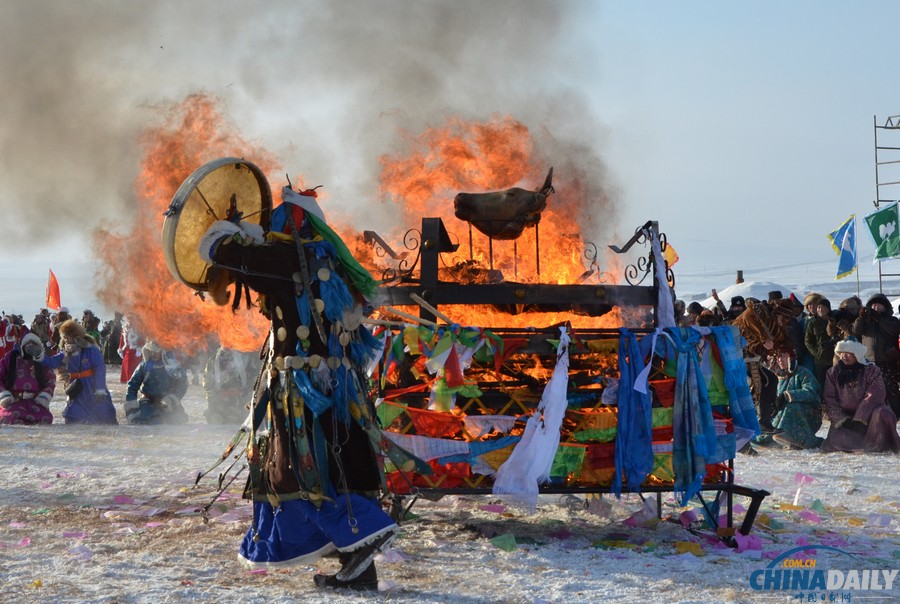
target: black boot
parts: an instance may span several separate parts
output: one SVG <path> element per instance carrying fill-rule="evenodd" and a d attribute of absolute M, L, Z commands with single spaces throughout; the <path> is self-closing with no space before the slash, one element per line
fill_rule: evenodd
<path fill-rule="evenodd" d="M 377 574 L 374 562 L 370 562 L 368 566 L 355 578 L 350 580 L 344 581 L 337 578 L 337 575 L 330 575 L 318 574 L 314 576 L 314 582 L 316 586 L 321 588 L 344 589 L 348 589 L 358 591 L 377 591 L 378 587 L 378 583 Z M 343 562 L 344 556 L 341 556 Z"/>
<path fill-rule="evenodd" d="M 335 577 L 342 581 L 349 581 L 356 578 L 368 568 L 372 562 L 376 554 L 383 549 L 387 548 L 394 540 L 396 536 L 392 530 L 384 533 L 370 542 L 346 554 L 346 559 L 341 558 L 342 567 Z"/>
<path fill-rule="evenodd" d="M 758 456 L 759 452 L 754 449 L 749 441 L 737 452 L 745 454 L 749 456 Z"/>

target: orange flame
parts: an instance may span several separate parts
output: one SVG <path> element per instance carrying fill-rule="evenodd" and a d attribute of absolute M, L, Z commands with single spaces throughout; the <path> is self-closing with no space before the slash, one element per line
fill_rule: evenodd
<path fill-rule="evenodd" d="M 585 243 L 581 233 L 580 214 L 589 205 L 584 196 L 585 187 L 577 175 L 556 171 L 553 184 L 557 192 L 550 196 L 537 229 L 529 228 L 515 241 L 492 241 L 455 217 L 452 200 L 456 193 L 500 190 L 515 186 L 538 190 L 551 166 L 535 158 L 535 144 L 527 126 L 509 116 L 496 116 L 484 123 L 469 123 L 452 118 L 443 127 L 434 127 L 407 141 L 412 150 L 403 155 L 381 157 L 381 197 L 397 204 L 408 221 L 385 238 L 400 241 L 405 230 L 418 228 L 421 217 L 441 217 L 450 235 L 461 244 L 456 254 L 445 254 L 443 261 L 452 264 L 469 263 L 482 268 L 501 271 L 505 280 L 527 283 L 576 284 L 586 272 Z M 490 309 L 467 306 L 448 306 L 441 309 L 460 323 L 487 327 L 549 325 L 567 321 L 578 327 L 616 327 L 622 324 L 617 309 L 599 318 L 580 316 L 569 312 L 553 313 L 531 312 L 511 315 Z M 616 265 L 618 261 L 607 254 L 606 265 Z M 612 283 L 611 275 L 607 275 L 606 283 Z M 379 267 L 373 266 L 373 272 L 378 273 Z"/>
<path fill-rule="evenodd" d="M 255 309 L 239 310 L 236 317 L 230 310 L 199 298 L 171 275 L 163 258 L 160 235 L 165 212 L 177 188 L 196 169 L 215 158 L 230 156 L 247 158 L 269 175 L 282 169 L 272 154 L 243 139 L 224 118 L 216 100 L 199 93 L 170 108 L 161 125 L 145 130 L 141 142 L 145 149 L 141 173 L 135 184 L 135 217 L 123 233 L 99 228 L 93 240 L 101 264 L 97 281 L 100 296 L 109 307 L 123 311 L 140 333 L 172 350 L 206 349 L 211 335 L 226 346 L 246 351 L 260 348 L 269 324 Z M 381 157 L 381 198 L 397 205 L 406 222 L 385 237 L 399 242 L 407 230 L 419 228 L 421 217 L 441 217 L 452 237 L 464 243 L 454 257 L 443 259 L 451 264 L 464 262 L 504 272 L 505 279 L 519 282 L 573 284 L 585 273 L 584 245 L 578 216 L 587 203 L 580 178 L 557 170 L 553 182 L 558 193 L 550 196 L 539 227 L 539 240 L 534 229 L 528 229 L 516 242 L 494 241 L 491 253 L 488 238 L 473 230 L 470 254 L 468 224 L 454 217 L 452 199 L 456 192 L 498 190 L 517 185 L 537 189 L 550 166 L 535 159 L 534 142 L 528 128 L 510 116 L 497 116 L 484 123 L 468 123 L 455 119 L 407 140 L 411 150 L 406 156 Z M 619 309 L 598 318 L 565 313 L 526 313 L 511 315 L 487 308 L 442 306 L 442 310 L 461 323 L 486 327 L 548 325 L 569 321 L 576 327 L 615 327 L 621 324 Z M 358 257 L 378 276 L 387 266 L 366 256 L 357 244 Z M 335 228 L 349 242 L 355 241 L 360 227 L 336 224 Z M 607 265 L 618 262 L 607 254 Z"/>
<path fill-rule="evenodd" d="M 244 351 L 259 350 L 268 329 L 268 322 L 254 309 L 239 311 L 236 317 L 228 306 L 222 307 L 201 299 L 171 275 L 164 260 L 160 238 L 165 211 L 181 183 L 195 170 L 209 161 L 224 156 L 245 157 L 265 171 L 278 168 L 278 164 L 269 153 L 240 138 L 223 120 L 214 100 L 204 95 L 193 95 L 171 110 L 163 125 L 145 130 L 141 142 L 145 149 L 142 171 L 135 184 L 136 203 L 134 220 L 124 234 L 101 229 L 94 236 L 94 245 L 103 265 L 98 279 L 100 296 L 108 306 L 122 311 L 141 334 L 168 349 L 182 351 L 207 349 L 209 336 L 215 336 L 222 345 Z"/>

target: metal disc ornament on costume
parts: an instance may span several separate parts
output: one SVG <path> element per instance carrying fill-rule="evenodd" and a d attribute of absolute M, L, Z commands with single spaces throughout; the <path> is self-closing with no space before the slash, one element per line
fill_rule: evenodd
<path fill-rule="evenodd" d="M 189 287 L 203 292 L 208 289 L 208 271 L 211 265 L 199 256 L 199 241 L 215 221 L 233 218 L 238 215 L 243 222 L 263 225 L 264 230 L 268 228 L 272 206 L 272 194 L 266 177 L 256 165 L 242 159 L 226 157 L 215 160 L 201 166 L 184 181 L 175 194 L 166 213 L 162 233 L 163 250 L 168 268 L 175 277 Z"/>

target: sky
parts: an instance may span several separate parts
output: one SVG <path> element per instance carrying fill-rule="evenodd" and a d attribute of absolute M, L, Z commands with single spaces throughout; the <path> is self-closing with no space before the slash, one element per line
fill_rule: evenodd
<path fill-rule="evenodd" d="M 675 275 L 726 283 L 739 270 L 760 272 L 773 265 L 796 267 L 799 281 L 837 259 L 825 237 L 853 213 L 860 218 L 875 209 L 874 124 L 900 112 L 900 87 L 893 64 L 900 5 L 889 2 L 500 2 L 458 1 L 376 2 L 274 1 L 252 8 L 234 1 L 125 3 L 102 0 L 79 2 L 13 0 L 0 26 L 0 75 L 8 85 L 0 101 L 0 205 L 7 227 L 0 243 L 0 292 L 25 266 L 37 292 L 24 306 L 40 307 L 48 268 L 74 265 L 56 276 L 77 307 L 100 303 L 91 292 L 92 232 L 99 226 L 115 229 L 133 222 L 144 132 L 163 121 L 170 108 L 196 92 L 215 96 L 239 136 L 270 151 L 287 170 L 325 184 L 360 230 L 382 228 L 397 216 L 372 210 L 378 200 L 379 157 L 400 152 L 412 137 L 455 116 L 476 121 L 507 114 L 522 122 L 535 135 L 538 156 L 555 165 L 557 178 L 580 172 L 594 210 L 585 212 L 589 240 L 620 245 L 646 220 L 656 220 L 680 256 Z M 868 237 L 860 229 L 860 277 L 878 280 Z M 880 199 L 900 199 L 900 193 L 883 186 Z M 900 272 L 893 261 L 882 264 L 882 273 Z M 890 144 L 893 132 L 881 131 L 881 144 Z M 880 181 L 896 181 L 884 166 Z M 884 291 L 900 288 L 888 278 Z"/>

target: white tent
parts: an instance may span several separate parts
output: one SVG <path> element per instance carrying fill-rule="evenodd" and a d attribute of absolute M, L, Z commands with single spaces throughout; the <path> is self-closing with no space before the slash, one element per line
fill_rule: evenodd
<path fill-rule="evenodd" d="M 732 297 L 737 296 L 741 296 L 745 298 L 753 298 L 764 301 L 768 300 L 768 294 L 772 291 L 780 291 L 783 298 L 788 298 L 792 293 L 802 300 L 801 298 L 807 294 L 794 292 L 789 288 L 774 282 L 762 281 L 746 281 L 741 283 L 731 285 L 721 290 L 717 290 L 718 296 L 725 306 L 727 310 L 730 306 Z M 711 295 L 707 298 L 699 302 L 704 308 L 713 309 L 717 305 L 715 300 Z"/>

